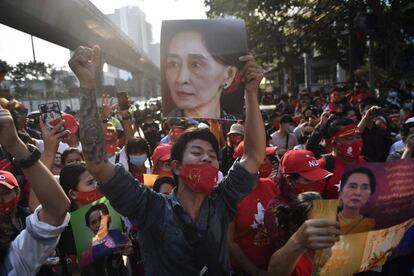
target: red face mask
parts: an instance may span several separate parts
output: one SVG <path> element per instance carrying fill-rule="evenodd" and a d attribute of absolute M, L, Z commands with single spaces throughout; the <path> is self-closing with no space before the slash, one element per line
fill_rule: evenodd
<path fill-rule="evenodd" d="M 108 131 L 107 130 L 105 140 L 106 138 L 106 151 L 109 157 L 114 155 L 116 152 L 118 144 L 118 140 L 115 132 L 111 131 Z"/>
<path fill-rule="evenodd" d="M 169 133 L 171 140 L 171 141 L 175 141 L 184 131 L 184 129 L 179 127 L 175 127 L 171 129 Z"/>
<path fill-rule="evenodd" d="M 259 169 L 259 177 L 262 178 L 266 178 L 272 173 L 273 167 L 271 163 L 264 163 L 266 164 L 262 164 Z"/>
<path fill-rule="evenodd" d="M 9 201 L 4 203 L 0 203 L 0 216 L 8 216 L 10 215 L 16 210 L 19 199 L 20 198 L 16 195 L 13 199 Z"/>
<path fill-rule="evenodd" d="M 158 173 L 158 177 L 167 176 L 172 177 L 173 175 L 171 171 L 160 169 Z"/>
<path fill-rule="evenodd" d="M 240 144 L 240 142 L 244 139 L 240 136 L 236 135 L 232 135 L 231 137 L 230 135 L 230 141 L 232 145 L 236 146 Z"/>
<path fill-rule="evenodd" d="M 320 193 L 324 192 L 320 189 L 320 187 L 314 183 L 308 184 L 304 184 L 296 181 L 294 191 L 297 195 L 304 192 L 314 191 Z"/>
<path fill-rule="evenodd" d="M 352 159 L 357 159 L 360 155 L 362 151 L 363 144 L 363 140 L 362 139 L 358 139 L 350 144 L 342 144 L 338 146 L 338 150 L 339 154 L 345 158 Z"/>
<path fill-rule="evenodd" d="M 103 195 L 96 189 L 88 192 L 81 192 L 79 191 L 76 199 L 79 203 L 83 205 L 87 205 L 103 197 Z"/>
<path fill-rule="evenodd" d="M 207 163 L 201 164 L 184 164 L 181 169 L 179 174 L 185 183 L 193 192 L 207 194 L 211 193 L 218 180 L 218 169 Z"/>

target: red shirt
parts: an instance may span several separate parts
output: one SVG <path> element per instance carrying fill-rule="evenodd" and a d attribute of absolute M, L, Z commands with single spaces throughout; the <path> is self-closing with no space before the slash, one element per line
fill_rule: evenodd
<path fill-rule="evenodd" d="M 292 271 L 291 276 L 308 276 L 312 275 L 312 269 L 313 269 L 311 261 L 307 258 L 305 254 L 299 258 L 299 259 L 295 267 L 293 273 Z"/>
<path fill-rule="evenodd" d="M 270 258 L 274 252 L 274 248 L 270 241 L 270 239 L 264 226 L 264 214 L 266 206 L 272 198 L 276 196 L 277 192 L 275 184 L 271 179 L 263 178 L 259 178 L 256 188 L 249 193 L 239 204 L 237 213 L 234 221 L 235 223 L 235 241 L 240 247 L 249 260 L 261 269 L 266 269 Z"/>
<path fill-rule="evenodd" d="M 323 190 L 325 191 L 322 195 L 324 199 L 336 199 L 339 197 L 340 181 L 345 170 L 347 165 L 340 159 L 336 157 L 333 157 L 334 161 L 334 169 L 333 174 L 326 183 L 326 180 L 321 180 L 321 184 L 324 188 Z M 366 163 L 365 158 L 364 160 L 363 156 L 359 156 L 358 161 L 357 159 L 357 164 L 362 164 Z M 325 168 L 325 160 L 322 156 L 322 158 L 318 160 L 318 162 L 322 168 Z"/>

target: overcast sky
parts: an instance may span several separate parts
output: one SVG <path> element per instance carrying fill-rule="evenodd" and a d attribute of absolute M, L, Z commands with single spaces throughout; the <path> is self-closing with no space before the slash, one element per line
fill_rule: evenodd
<path fill-rule="evenodd" d="M 154 42 L 159 42 L 160 36 L 161 21 L 164 19 L 192 19 L 206 18 L 205 14 L 206 10 L 204 6 L 204 0 L 91 0 L 92 3 L 105 14 L 113 13 L 115 9 L 127 6 L 139 5 L 146 14 L 147 20 L 153 27 L 153 32 Z M 10 64 L 14 65 L 20 61 L 27 62 L 33 59 L 30 35 L 16 30 L 4 25 L 0 24 L 0 55 L 0 59 L 6 60 Z M 68 69 L 67 64 L 69 57 L 69 50 L 41 39 L 34 37 L 34 42 L 37 60 L 53 64 L 58 68 L 61 67 Z"/>

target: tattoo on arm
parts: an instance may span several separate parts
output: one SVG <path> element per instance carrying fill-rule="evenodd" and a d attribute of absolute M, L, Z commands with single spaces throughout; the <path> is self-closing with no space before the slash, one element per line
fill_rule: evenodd
<path fill-rule="evenodd" d="M 97 165 L 109 161 L 106 155 L 104 134 L 102 127 L 102 121 L 100 117 L 97 104 L 95 91 L 82 88 L 81 94 L 80 101 L 81 99 L 80 114 L 80 138 L 82 145 L 82 150 L 84 154 L 86 161 L 95 162 Z"/>

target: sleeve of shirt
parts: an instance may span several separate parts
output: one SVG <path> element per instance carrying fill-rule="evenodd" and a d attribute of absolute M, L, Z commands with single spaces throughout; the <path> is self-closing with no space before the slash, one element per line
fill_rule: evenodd
<path fill-rule="evenodd" d="M 121 165 L 117 164 L 115 168 L 115 175 L 106 183 L 99 185 L 100 192 L 106 196 L 115 210 L 119 212 L 120 214 L 129 218 L 131 222 L 135 224 L 137 228 L 142 230 L 161 218 L 165 206 L 166 200 L 163 196 L 153 191 L 139 182 L 128 172 Z"/>
<path fill-rule="evenodd" d="M 62 224 L 58 226 L 53 226 L 39 220 L 38 214 L 42 207 L 38 206 L 33 214 L 26 218 L 26 227 L 12 242 L 7 256 L 16 275 L 35 275 L 36 273 L 55 249 L 58 243 L 61 234 L 67 226 L 71 216 L 67 213 L 65 218 Z"/>
<path fill-rule="evenodd" d="M 234 164 L 222 181 L 218 186 L 216 190 L 218 194 L 223 201 L 227 211 L 230 219 L 233 218 L 237 211 L 237 206 L 240 200 L 248 194 L 252 189 L 257 180 L 257 174 L 251 174 L 241 165 L 239 161 L 235 161 Z"/>

